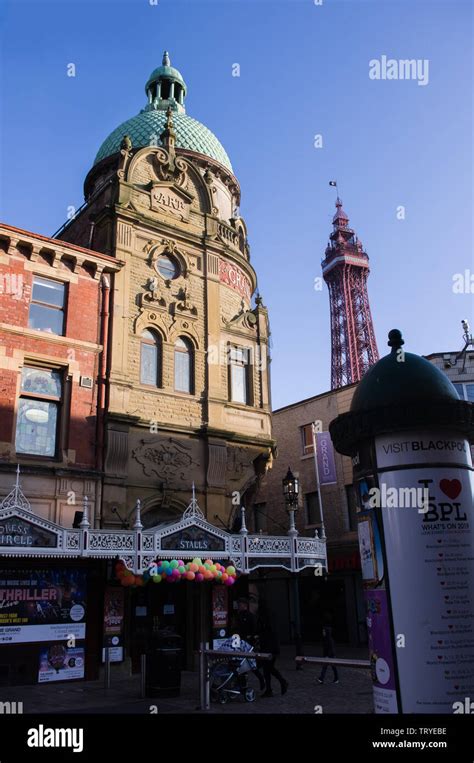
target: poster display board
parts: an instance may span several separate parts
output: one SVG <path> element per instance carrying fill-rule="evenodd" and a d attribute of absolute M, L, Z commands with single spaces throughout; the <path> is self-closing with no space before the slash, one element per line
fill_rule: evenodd
<path fill-rule="evenodd" d="M 53 645 L 42 648 L 40 652 L 38 683 L 80 679 L 84 679 L 85 663 L 85 652 L 84 647 L 68 648 L 62 644 L 53 644 Z"/>
<path fill-rule="evenodd" d="M 104 600 L 104 621 L 103 642 L 102 661 L 105 661 L 105 647 L 109 647 L 109 657 L 111 662 L 121 662 L 123 659 L 123 638 L 124 616 L 124 589 L 117 587 L 107 587 L 105 591 Z"/>
<path fill-rule="evenodd" d="M 78 640 L 85 638 L 86 626 L 86 574 L 84 570 L 66 569 L 38 569 L 36 570 L 0 570 L 0 644 L 11 644 L 52 641 L 66 641 L 72 637 Z"/>

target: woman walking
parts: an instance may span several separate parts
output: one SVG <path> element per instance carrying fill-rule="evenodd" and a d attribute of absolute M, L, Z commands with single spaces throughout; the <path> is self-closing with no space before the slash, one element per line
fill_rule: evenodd
<path fill-rule="evenodd" d="M 266 660 L 262 661 L 262 666 L 265 683 L 265 691 L 261 696 L 265 698 L 273 696 L 271 681 L 273 675 L 280 684 L 282 696 L 286 693 L 288 688 L 288 683 L 277 669 L 275 663 L 280 652 L 280 648 L 276 630 L 270 613 L 262 600 L 259 605 L 257 626 L 260 651 L 270 653 L 272 656 L 271 660 Z"/>

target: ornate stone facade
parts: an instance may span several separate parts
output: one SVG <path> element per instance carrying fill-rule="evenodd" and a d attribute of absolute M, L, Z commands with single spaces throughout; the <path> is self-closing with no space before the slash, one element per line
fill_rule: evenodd
<path fill-rule="evenodd" d="M 235 502 L 249 503 L 261 474 L 271 462 L 272 442 L 269 386 L 268 313 L 259 298 L 252 304 L 257 281 L 250 259 L 245 222 L 235 211 L 240 203 L 240 186 L 227 164 L 179 142 L 184 106 L 171 99 L 157 98 L 144 111 L 143 121 L 151 109 L 167 111 L 161 134 L 150 136 L 149 145 L 134 145 L 133 137 L 123 135 L 120 151 L 99 159 L 85 180 L 86 207 L 60 233 L 61 238 L 77 243 L 91 237 L 91 246 L 126 263 L 114 280 L 111 311 L 111 348 L 108 372 L 108 411 L 106 429 L 103 486 L 103 518 L 106 525 L 117 523 L 116 508 L 122 518 L 128 516 L 137 498 L 143 500 L 145 524 L 148 512 L 157 522 L 186 507 L 193 481 L 209 522 L 217 516 L 221 525 L 228 526 Z M 143 383 L 143 333 L 157 344 L 158 364 L 156 383 Z M 176 345 L 184 341 L 190 358 L 190 392 L 176 390 Z M 245 391 L 240 390 L 241 401 L 233 388 L 232 360 L 245 352 Z"/>

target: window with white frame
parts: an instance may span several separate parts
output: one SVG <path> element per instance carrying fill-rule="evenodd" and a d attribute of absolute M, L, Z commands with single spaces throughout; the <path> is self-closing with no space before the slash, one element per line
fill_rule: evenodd
<path fill-rule="evenodd" d="M 17 412 L 15 445 L 17 453 L 27 454 L 48 457 L 55 457 L 58 449 L 58 433 L 62 395 L 62 375 L 60 371 L 50 369 L 25 366 L 22 370 L 20 392 Z"/>
<path fill-rule="evenodd" d="M 140 360 L 140 380 L 141 384 L 152 386 L 160 386 L 161 356 L 161 343 L 158 337 L 154 331 L 146 329 L 141 333 Z"/>
<path fill-rule="evenodd" d="M 244 404 L 250 404 L 249 356 L 250 352 L 248 348 L 234 346 L 230 348 L 230 397 L 231 401 Z"/>
<path fill-rule="evenodd" d="M 301 427 L 302 447 L 303 456 L 304 455 L 312 454 L 314 451 L 313 439 L 312 430 L 312 424 L 308 424 Z"/>
<path fill-rule="evenodd" d="M 184 337 L 179 337 L 175 343 L 174 354 L 174 385 L 175 391 L 193 394 L 193 349 L 190 340 Z"/>
<path fill-rule="evenodd" d="M 66 288 L 64 283 L 34 275 L 33 282 L 28 324 L 29 328 L 39 330 L 58 335 L 64 335 L 65 298 Z"/>

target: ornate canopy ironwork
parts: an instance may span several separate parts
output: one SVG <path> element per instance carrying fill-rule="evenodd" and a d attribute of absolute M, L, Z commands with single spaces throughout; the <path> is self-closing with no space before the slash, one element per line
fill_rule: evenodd
<path fill-rule="evenodd" d="M 18 470 L 15 486 L 11 492 L 0 504 L 0 557 L 41 558 L 84 558 L 121 559 L 133 573 L 142 574 L 157 559 L 204 557 L 217 560 L 230 560 L 240 573 L 247 574 L 258 568 L 282 568 L 295 572 L 311 567 L 327 567 L 326 539 L 302 537 L 249 534 L 245 524 L 245 510 L 242 508 L 242 528 L 238 534 L 229 533 L 207 522 L 198 504 L 193 487 L 193 496 L 181 519 L 176 523 L 160 525 L 144 530 L 140 518 L 140 501 L 136 508 L 137 520 L 131 530 L 95 529 L 89 525 L 86 500 L 83 520 L 77 529 L 66 528 L 39 517 L 32 510 L 20 487 Z"/>

